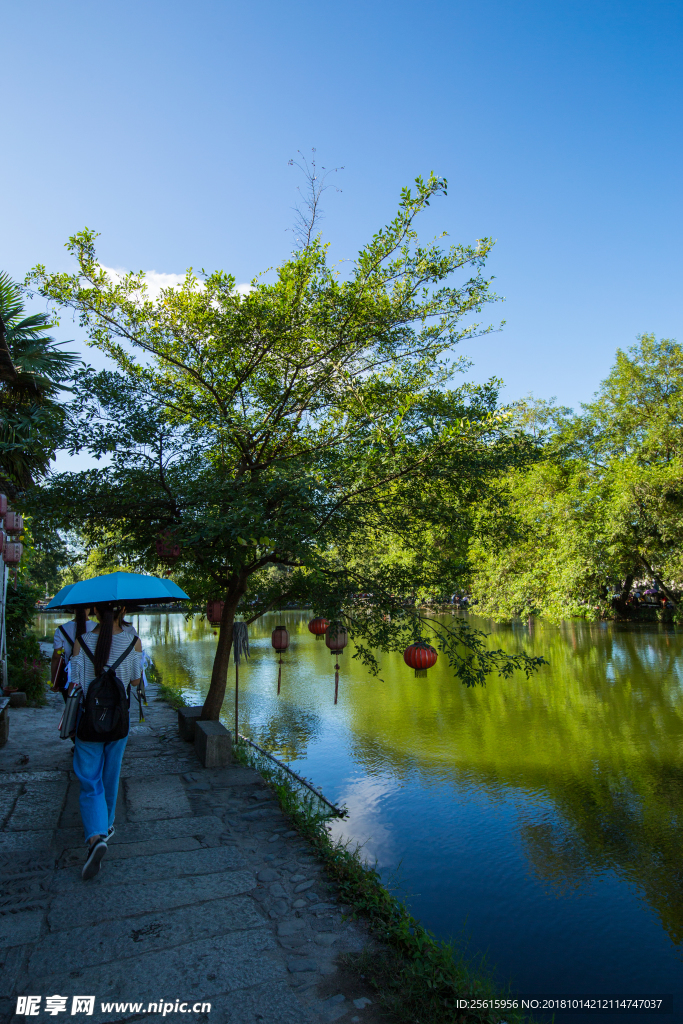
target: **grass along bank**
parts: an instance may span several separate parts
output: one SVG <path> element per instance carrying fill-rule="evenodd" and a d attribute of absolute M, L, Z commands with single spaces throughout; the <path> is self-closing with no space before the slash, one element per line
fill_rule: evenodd
<path fill-rule="evenodd" d="M 514 1009 L 499 1010 L 491 1007 L 492 1001 L 515 998 L 508 993 L 502 994 L 482 956 L 468 957 L 453 944 L 439 941 L 412 916 L 406 906 L 383 885 L 378 871 L 363 860 L 360 847 L 352 848 L 350 844 L 333 840 L 328 829 L 329 813 L 322 803 L 285 771 L 241 741 L 232 749 L 235 759 L 256 769 L 276 794 L 282 808 L 290 817 L 295 828 L 309 843 L 326 869 L 348 914 L 365 918 L 381 947 L 357 955 L 342 954 L 343 966 L 356 972 L 372 985 L 389 1019 L 399 1024 L 514 1024 L 532 1020 L 528 1015 Z M 478 1000 L 489 1005 L 476 1010 L 458 1008 L 457 1002 L 464 999 Z"/>

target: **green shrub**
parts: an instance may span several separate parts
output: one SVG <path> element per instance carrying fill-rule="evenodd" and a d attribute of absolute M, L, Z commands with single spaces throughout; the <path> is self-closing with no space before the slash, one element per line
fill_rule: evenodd
<path fill-rule="evenodd" d="M 24 582 L 20 582 L 15 586 L 8 586 L 7 595 L 6 619 L 8 668 L 8 684 L 26 693 L 28 703 L 39 706 L 45 702 L 45 693 L 48 680 L 48 671 L 42 660 L 38 640 L 31 628 L 35 611 L 35 604 L 38 594 L 36 588 Z"/>

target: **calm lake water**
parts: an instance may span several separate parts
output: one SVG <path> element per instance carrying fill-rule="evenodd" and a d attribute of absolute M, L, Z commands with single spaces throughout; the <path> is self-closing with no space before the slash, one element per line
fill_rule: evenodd
<path fill-rule="evenodd" d="M 240 667 L 240 729 L 314 781 L 331 801 L 349 806 L 350 816 L 336 830 L 360 842 L 388 881 L 397 878 L 414 914 L 441 938 L 467 936 L 472 952 L 485 951 L 501 982 L 522 993 L 595 994 L 675 993 L 676 1019 L 683 1019 L 683 696 L 682 691 L 683 635 L 663 626 L 629 627 L 577 624 L 502 627 L 470 615 L 470 622 L 491 633 L 490 645 L 544 655 L 550 664 L 533 678 L 492 679 L 485 688 L 467 689 L 453 679 L 443 657 L 425 679 L 416 679 L 398 655 L 382 656 L 382 679 L 372 678 L 347 650 L 341 659 L 340 701 L 335 708 L 333 658 L 307 630 L 308 613 L 272 614 L 250 628 L 251 660 Z M 140 615 L 138 632 L 164 678 L 182 686 L 187 703 L 199 703 L 208 686 L 216 639 L 209 625 L 197 616 L 187 622 L 182 614 Z M 277 620 L 286 623 L 292 642 L 283 659 L 282 691 L 277 697 L 277 662 L 269 637 Z M 231 667 L 223 721 L 233 727 L 234 671 Z M 615 1014 L 590 1018 L 616 1021 L 636 1018 Z"/>

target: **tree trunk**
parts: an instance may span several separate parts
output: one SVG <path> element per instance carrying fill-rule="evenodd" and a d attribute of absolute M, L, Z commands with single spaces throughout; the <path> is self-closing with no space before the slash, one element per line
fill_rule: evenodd
<path fill-rule="evenodd" d="M 671 591 L 666 586 L 661 579 L 662 578 L 656 576 L 653 569 L 644 556 L 640 553 L 640 560 L 646 570 L 653 578 L 653 580 L 658 580 L 660 588 L 668 599 L 672 602 L 674 608 L 678 608 L 678 601 Z"/>
<path fill-rule="evenodd" d="M 624 616 L 627 614 L 627 607 L 626 603 L 631 591 L 634 578 L 634 574 L 627 574 L 624 585 L 618 598 L 614 602 L 614 607 L 618 614 Z"/>
<path fill-rule="evenodd" d="M 241 590 L 226 593 L 220 628 L 217 647 L 214 661 L 210 686 L 202 709 L 201 720 L 218 721 L 224 700 L 227 681 L 227 675 L 233 637 L 233 627 L 237 606 L 243 591 Z"/>

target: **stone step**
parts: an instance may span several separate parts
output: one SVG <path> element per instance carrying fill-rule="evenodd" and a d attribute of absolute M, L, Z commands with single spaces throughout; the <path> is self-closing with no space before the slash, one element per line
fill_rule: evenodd
<path fill-rule="evenodd" d="M 88 891 L 104 887 L 127 885 L 132 881 L 139 882 L 166 880 L 171 890 L 173 886 L 172 879 L 198 876 L 246 868 L 246 863 L 242 855 L 233 847 L 219 847 L 210 849 L 201 849 L 182 852 L 166 852 L 114 860 L 110 863 L 105 855 L 100 872 L 88 884 Z M 51 886 L 51 892 L 62 892 L 76 887 L 82 892 L 83 886 L 80 866 L 65 868 L 54 875 Z"/>
<path fill-rule="evenodd" d="M 201 842 L 203 837 L 224 833 L 226 828 L 221 819 L 214 815 L 199 815 L 191 817 L 175 818 L 151 822 L 131 822 L 116 825 L 116 832 L 111 844 L 127 843 L 190 836 L 197 838 Z M 52 841 L 45 845 L 53 845 L 60 853 L 66 849 L 78 846 L 83 842 L 83 827 L 76 829 L 59 829 L 54 834 L 46 833 Z M 2 849 L 2 836 L 0 836 L 0 852 Z"/>
<path fill-rule="evenodd" d="M 184 852 L 202 848 L 200 842 L 193 837 L 181 837 L 181 838 L 150 840 L 146 842 L 122 843 L 109 842 L 106 858 L 107 865 L 114 860 L 131 859 L 142 855 L 149 856 L 159 853 Z M 64 851 L 59 863 L 59 868 L 77 865 L 83 866 L 85 856 L 85 846 L 81 846 Z"/>
<path fill-rule="evenodd" d="M 174 999 L 193 1001 L 211 1001 L 212 997 L 235 992 L 261 984 L 284 981 L 284 964 L 266 954 L 277 948 L 274 938 L 265 930 L 250 931 L 212 937 L 118 961 L 83 968 L 71 973 L 68 984 L 78 984 L 78 992 L 97 993 L 94 1014 L 87 1019 L 92 1024 L 120 1019 L 113 1013 L 102 1014 L 100 1003 L 105 993 L 112 993 L 117 1002 L 162 1000 L 173 994 Z M 36 974 L 28 975 L 21 979 L 18 988 L 20 993 L 64 991 L 65 977 L 61 970 L 51 975 L 41 970 Z"/>
<path fill-rule="evenodd" d="M 127 885 L 94 886 L 82 884 L 76 900 L 71 890 L 53 897 L 48 919 L 52 931 L 65 931 L 77 926 L 94 925 L 107 920 L 115 920 L 144 913 L 164 911 L 179 907 L 204 903 L 209 914 L 212 901 L 230 896 L 249 893 L 257 884 L 252 872 L 239 870 L 178 879 L 171 884 L 166 880 L 137 883 L 130 878 Z"/>
<path fill-rule="evenodd" d="M 74 928 L 60 934 L 60 939 L 57 943 L 52 935 L 46 936 L 35 945 L 28 967 L 29 976 L 61 973 L 62 977 L 86 967 L 114 960 L 138 956 L 151 951 L 169 948 L 212 936 L 264 927 L 264 921 L 253 900 L 245 896 L 216 899 L 209 907 L 204 904 L 159 912 L 148 913 L 91 926 Z"/>

